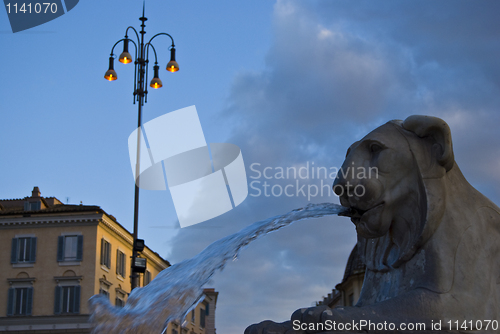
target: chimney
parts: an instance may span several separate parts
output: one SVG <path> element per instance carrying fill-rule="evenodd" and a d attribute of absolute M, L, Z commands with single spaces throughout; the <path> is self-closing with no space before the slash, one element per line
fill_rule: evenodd
<path fill-rule="evenodd" d="M 38 186 L 35 186 L 33 189 L 32 194 L 32 198 L 40 198 L 41 193 Z"/>

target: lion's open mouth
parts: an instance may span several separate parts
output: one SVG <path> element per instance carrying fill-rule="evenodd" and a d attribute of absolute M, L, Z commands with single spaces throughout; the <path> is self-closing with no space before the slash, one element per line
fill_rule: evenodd
<path fill-rule="evenodd" d="M 364 214 L 368 212 L 378 208 L 385 204 L 384 203 L 384 202 L 381 203 L 376 205 L 367 210 L 363 210 L 353 206 L 354 207 L 349 207 L 347 211 L 340 214 L 338 215 L 350 217 L 352 222 L 356 224 L 361 218 Z"/>

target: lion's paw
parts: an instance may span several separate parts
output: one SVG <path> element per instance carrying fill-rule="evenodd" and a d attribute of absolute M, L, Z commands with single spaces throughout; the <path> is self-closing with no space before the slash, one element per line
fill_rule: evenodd
<path fill-rule="evenodd" d="M 326 327 L 324 325 L 327 320 L 332 321 L 338 319 L 338 315 L 335 309 L 332 309 L 326 306 L 322 305 L 317 307 L 305 308 L 299 309 L 292 314 L 291 318 L 292 328 L 296 330 L 300 330 L 304 333 L 317 333 L 324 332 Z"/>
<path fill-rule="evenodd" d="M 301 331 L 294 331 L 291 324 L 291 321 L 287 321 L 282 323 L 276 323 L 272 321 L 268 320 L 262 322 L 258 324 L 254 324 L 246 328 L 244 334 L 301 334 L 306 333 Z"/>

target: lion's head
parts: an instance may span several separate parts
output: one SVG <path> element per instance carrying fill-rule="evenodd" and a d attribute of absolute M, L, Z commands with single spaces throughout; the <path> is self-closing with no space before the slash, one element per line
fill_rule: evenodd
<path fill-rule="evenodd" d="M 453 168 L 457 170 L 454 160 L 450 129 L 444 121 L 436 117 L 424 116 L 410 116 L 404 121 L 394 120 L 383 125 L 371 132 L 359 141 L 351 145 L 347 152 L 346 158 L 332 187 L 340 198 L 341 204 L 352 209 L 351 221 L 356 225 L 360 250 L 368 269 L 382 271 L 397 267 L 412 257 L 420 245 L 425 242 L 437 227 L 433 222 L 438 222 L 437 216 L 442 215 L 441 209 L 444 205 L 440 205 L 442 188 L 434 186 L 435 181 L 440 179 Z"/>

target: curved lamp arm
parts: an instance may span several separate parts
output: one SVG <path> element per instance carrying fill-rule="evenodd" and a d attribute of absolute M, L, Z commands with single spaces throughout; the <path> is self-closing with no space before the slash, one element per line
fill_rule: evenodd
<path fill-rule="evenodd" d="M 128 38 L 124 38 L 119 40 L 113 45 L 113 46 L 111 50 L 110 56 L 113 56 L 114 54 L 114 49 L 116 46 L 117 45 L 121 42 L 126 40 Z"/>
<path fill-rule="evenodd" d="M 149 47 L 151 47 L 153 49 L 155 57 L 155 63 L 157 63 L 157 54 L 155 49 L 153 45 L 148 42 L 149 43 L 145 44 L 146 50 L 146 59 L 150 60 L 149 59 Z"/>
<path fill-rule="evenodd" d="M 166 69 L 171 72 L 175 72 L 179 70 L 179 66 L 175 59 L 175 51 L 176 53 L 175 47 L 174 40 L 172 36 L 170 34 L 161 32 L 155 35 L 149 40 L 148 44 L 151 44 L 151 41 L 158 36 L 162 35 L 166 35 L 167 36 L 171 39 L 172 43 L 171 47 L 169 49 L 171 53 L 171 58 L 168 64 Z"/>
<path fill-rule="evenodd" d="M 170 38 L 172 42 L 172 43 L 171 47 L 175 47 L 174 41 L 172 36 L 166 33 L 159 33 L 155 35 L 149 40 L 148 44 L 150 44 L 152 40 L 156 37 L 161 35 L 165 35 L 169 37 L 170 37 Z"/>
<path fill-rule="evenodd" d="M 119 40 L 113 45 L 110 56 L 113 56 L 114 54 L 114 48 L 121 42 L 127 40 L 133 43 L 135 47 L 135 55 L 137 60 L 137 44 L 132 40 L 127 38 L 129 37 L 125 36 L 125 38 Z"/>
<path fill-rule="evenodd" d="M 149 48 L 150 46 L 153 50 L 155 58 L 155 67 L 157 64 L 157 54 L 155 49 L 153 45 L 148 42 L 148 43 L 145 44 L 146 54 L 146 69 L 145 88 L 145 103 L 147 103 L 147 94 L 148 78 L 148 74 L 149 56 Z"/>
<path fill-rule="evenodd" d="M 139 42 L 140 44 L 140 40 L 139 35 L 137 31 L 133 26 L 128 26 L 130 27 L 127 27 L 125 36 L 129 35 L 128 34 L 128 30 L 131 29 L 135 32 L 138 44 Z"/>

